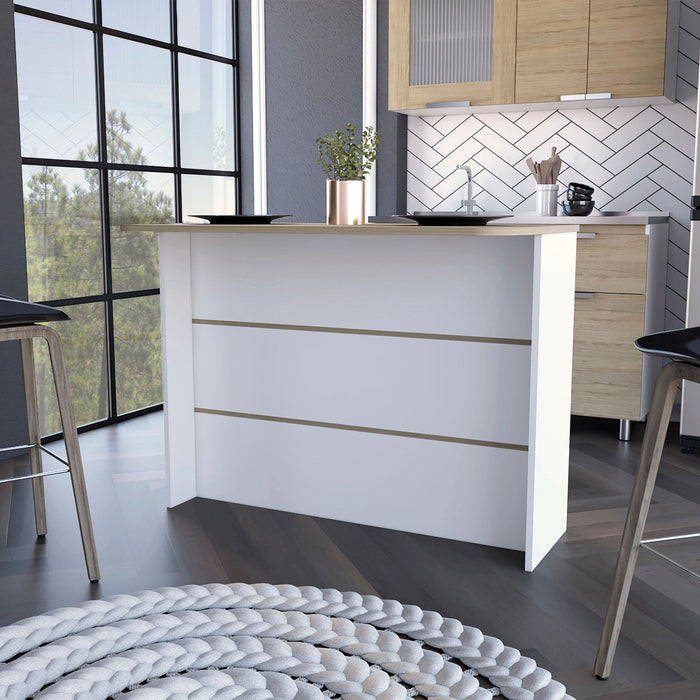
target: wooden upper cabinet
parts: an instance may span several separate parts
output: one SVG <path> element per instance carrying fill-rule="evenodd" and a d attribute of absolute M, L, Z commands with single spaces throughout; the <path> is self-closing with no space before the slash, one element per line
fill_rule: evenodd
<path fill-rule="evenodd" d="M 556 102 L 564 96 L 607 95 L 611 98 L 655 97 L 664 95 L 668 0 L 518 0 L 515 103 Z"/>
<path fill-rule="evenodd" d="M 471 105 L 509 104 L 514 100 L 517 0 L 389 0 L 389 110 L 421 109 L 432 103 L 469 101 Z"/>
<path fill-rule="evenodd" d="M 667 0 L 590 0 L 590 31 L 588 65 L 588 93 L 609 93 L 614 98 L 664 95 L 664 77 L 667 28 Z"/>
<path fill-rule="evenodd" d="M 432 104 L 469 101 L 470 106 L 551 103 L 559 102 L 563 96 L 580 96 L 581 100 L 603 95 L 612 98 L 665 98 L 667 21 L 669 8 L 677 8 L 677 0 L 389 0 L 389 110 L 424 109 Z"/>
<path fill-rule="evenodd" d="M 562 95 L 587 93 L 587 75 L 589 12 L 589 0 L 518 0 L 515 103 L 542 102 L 555 102 L 560 100 Z"/>

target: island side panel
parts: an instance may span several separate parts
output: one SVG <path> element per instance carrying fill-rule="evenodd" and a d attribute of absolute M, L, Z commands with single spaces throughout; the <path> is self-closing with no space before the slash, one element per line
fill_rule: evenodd
<path fill-rule="evenodd" d="M 566 530 L 567 512 L 573 335 L 576 244 L 576 232 L 541 235 L 535 238 L 532 333 L 529 458 L 527 496 L 527 520 L 525 570 L 532 571 Z"/>
<path fill-rule="evenodd" d="M 164 393 L 166 478 L 167 506 L 172 507 L 197 496 L 196 475 L 192 325 L 191 266 L 191 255 L 190 234 L 186 232 L 159 233 L 160 267 L 160 284 Z"/>

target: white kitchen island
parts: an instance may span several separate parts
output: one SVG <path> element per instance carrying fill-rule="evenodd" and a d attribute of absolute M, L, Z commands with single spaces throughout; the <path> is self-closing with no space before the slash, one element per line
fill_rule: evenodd
<path fill-rule="evenodd" d="M 123 229 L 160 232 L 168 503 L 171 507 L 197 496 L 360 523 L 524 551 L 526 570 L 532 571 L 566 529 L 576 232 L 579 225 L 566 221 L 559 225 L 417 226 L 409 223 L 330 226 L 323 224 L 221 225 L 132 225 Z"/>

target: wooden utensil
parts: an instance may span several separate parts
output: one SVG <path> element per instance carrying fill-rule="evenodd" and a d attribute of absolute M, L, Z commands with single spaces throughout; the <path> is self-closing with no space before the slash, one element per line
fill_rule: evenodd
<path fill-rule="evenodd" d="M 526 158 L 526 164 L 527 164 L 531 172 L 537 181 L 538 176 L 536 167 L 531 157 Z"/>
<path fill-rule="evenodd" d="M 551 176 L 552 180 L 552 184 L 556 184 L 561 168 L 562 162 L 560 157 L 556 153 L 556 147 L 552 147 L 552 154 L 550 160 L 552 163 L 552 174 Z"/>

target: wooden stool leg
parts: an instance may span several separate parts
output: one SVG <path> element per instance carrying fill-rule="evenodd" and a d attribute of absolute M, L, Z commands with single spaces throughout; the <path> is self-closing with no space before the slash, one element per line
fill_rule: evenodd
<path fill-rule="evenodd" d="M 672 363 L 665 366 L 659 374 L 654 389 L 643 440 L 639 462 L 623 532 L 600 641 L 594 667 L 594 674 L 601 679 L 607 679 L 610 673 L 642 537 L 646 521 L 676 392 L 682 373 L 683 363 Z"/>
<path fill-rule="evenodd" d="M 40 441 L 40 430 L 36 390 L 35 369 L 31 338 L 20 339 L 21 364 L 22 368 L 29 444 L 38 446 L 31 447 L 29 453 L 31 470 L 32 474 L 42 473 L 42 462 L 41 451 L 39 447 Z M 43 478 L 33 478 L 32 483 L 36 529 L 37 536 L 44 536 L 47 532 L 44 485 Z"/>
<path fill-rule="evenodd" d="M 67 457 L 70 467 L 70 473 L 86 563 L 89 578 L 91 582 L 99 581 L 100 575 L 91 518 L 77 433 L 70 396 L 64 359 L 59 336 L 53 329 L 44 326 L 44 336 L 48 345 L 65 442 Z"/>

